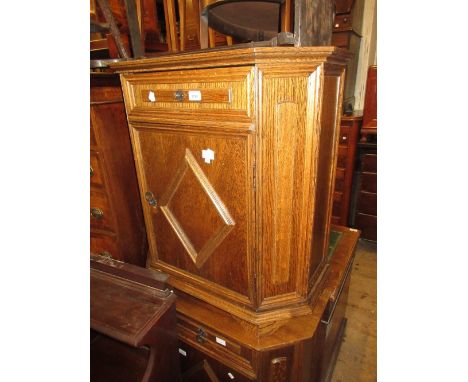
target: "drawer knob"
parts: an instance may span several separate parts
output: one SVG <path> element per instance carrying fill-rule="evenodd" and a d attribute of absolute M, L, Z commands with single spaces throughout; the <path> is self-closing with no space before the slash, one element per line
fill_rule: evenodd
<path fill-rule="evenodd" d="M 90 176 L 91 178 L 94 174 L 94 171 L 91 165 L 90 168 Z"/>
<path fill-rule="evenodd" d="M 91 216 L 96 219 L 101 220 L 103 218 L 104 214 L 102 210 L 98 208 L 91 208 Z"/>
<path fill-rule="evenodd" d="M 345 137 L 344 135 L 342 138 L 343 141 L 346 141 L 347 139 L 346 135 Z"/>
<path fill-rule="evenodd" d="M 206 343 L 206 333 L 202 327 L 201 326 L 198 330 L 197 334 L 196 339 L 198 343 L 202 344 Z"/>
<path fill-rule="evenodd" d="M 155 207 L 157 206 L 157 202 L 154 197 L 154 194 L 151 192 L 149 191 L 145 193 L 145 198 L 150 206 Z"/>
<path fill-rule="evenodd" d="M 174 96 L 177 101 L 182 102 L 184 99 L 184 94 L 183 90 L 177 90 L 176 92 L 175 90 Z"/>

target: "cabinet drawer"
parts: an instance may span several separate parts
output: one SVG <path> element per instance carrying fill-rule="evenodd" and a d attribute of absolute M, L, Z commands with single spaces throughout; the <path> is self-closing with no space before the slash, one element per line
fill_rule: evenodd
<path fill-rule="evenodd" d="M 353 32 L 349 31 L 341 31 L 343 32 L 338 31 L 334 31 L 332 35 L 332 45 L 338 47 L 348 49 L 350 45 L 351 33 Z"/>
<path fill-rule="evenodd" d="M 336 170 L 335 181 L 335 191 L 343 191 L 344 187 L 345 170 L 341 168 L 337 168 Z"/>
<path fill-rule="evenodd" d="M 372 172 L 377 173 L 377 155 L 373 154 L 366 154 L 362 156 L 362 171 L 365 172 Z"/>
<path fill-rule="evenodd" d="M 183 381 L 186 382 L 211 382 L 215 381 L 232 382 L 230 381 L 244 382 L 253 381 L 255 378 L 246 377 L 234 369 L 229 367 L 207 355 L 183 341 L 179 341 L 179 356 Z"/>
<path fill-rule="evenodd" d="M 253 90 L 253 81 L 254 73 L 252 67 L 239 67 L 235 68 L 229 68 L 207 69 L 124 75 L 122 81 L 125 94 L 129 120 L 146 120 L 157 121 L 162 114 L 166 123 L 168 115 L 175 119 L 188 119 L 192 120 L 209 119 L 216 117 L 229 116 L 229 120 L 224 121 L 251 121 L 253 117 L 253 107 L 254 103 Z"/>
<path fill-rule="evenodd" d="M 106 196 L 104 192 L 98 191 L 91 189 L 90 206 L 90 223 L 92 228 L 103 229 L 111 231 L 114 231 L 114 221 L 112 211 L 110 207 Z"/>
<path fill-rule="evenodd" d="M 364 191 L 375 193 L 377 193 L 377 174 L 375 173 L 362 172 L 361 175 L 361 190 Z"/>
<path fill-rule="evenodd" d="M 337 167 L 346 168 L 347 160 L 347 155 L 348 151 L 347 147 L 341 146 L 338 147 L 337 163 Z"/>
<path fill-rule="evenodd" d="M 90 182 L 92 186 L 103 187 L 104 185 L 103 173 L 101 161 L 99 157 L 99 154 L 95 152 L 91 152 L 90 155 Z"/>
<path fill-rule="evenodd" d="M 348 14 L 343 14 L 341 15 L 336 15 L 334 21 L 333 27 L 333 31 L 343 31 L 350 30 L 352 25 L 351 21 L 351 16 Z"/>
<path fill-rule="evenodd" d="M 341 217 L 342 204 L 341 201 L 334 200 L 332 208 L 332 216 Z"/>
<path fill-rule="evenodd" d="M 203 325 L 185 317 L 179 314 L 177 327 L 180 339 L 190 345 L 195 349 L 211 356 L 221 361 L 226 365 L 235 369 L 250 378 L 255 378 L 255 372 L 252 363 L 252 350 L 244 347 L 234 340 L 218 333 Z"/>
<path fill-rule="evenodd" d="M 341 128 L 340 130 L 339 145 L 347 146 L 348 145 L 349 137 L 349 129 L 345 128 Z"/>
<path fill-rule="evenodd" d="M 117 244 L 116 237 L 99 233 L 91 232 L 90 247 L 90 251 L 93 253 L 105 256 L 110 255 L 114 259 L 120 260 L 120 255 Z"/>
<path fill-rule="evenodd" d="M 361 191 L 359 195 L 358 211 L 366 214 L 373 215 L 377 216 L 377 194 L 363 191 Z"/>

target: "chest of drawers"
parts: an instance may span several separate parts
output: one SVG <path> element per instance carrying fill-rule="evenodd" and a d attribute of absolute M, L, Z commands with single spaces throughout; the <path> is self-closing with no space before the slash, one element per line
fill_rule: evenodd
<path fill-rule="evenodd" d="M 134 163 L 120 84 L 118 76 L 104 73 L 91 73 L 91 101 L 90 110 L 91 114 L 90 139 L 90 202 L 91 252 L 108 256 L 120 260 L 138 265 L 145 266 L 147 243 L 142 210 L 140 202 Z"/>
<path fill-rule="evenodd" d="M 357 145 L 359 137 L 359 132 L 362 122 L 362 113 L 356 113 L 349 116 L 344 115 L 341 119 L 337 166 L 335 180 L 335 188 L 333 201 L 332 222 L 339 225 L 348 226 L 348 222 L 351 199 L 351 195 L 356 161 L 357 149 Z"/>

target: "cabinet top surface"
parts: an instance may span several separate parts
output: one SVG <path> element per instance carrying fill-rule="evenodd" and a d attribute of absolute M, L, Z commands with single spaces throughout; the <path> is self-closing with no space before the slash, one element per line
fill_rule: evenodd
<path fill-rule="evenodd" d="M 209 49 L 189 52 L 171 53 L 162 54 L 156 57 L 122 61 L 110 64 L 111 70 L 118 73 L 137 72 L 184 69 L 210 67 L 263 64 L 286 64 L 290 65 L 299 64 L 309 64 L 313 65 L 318 63 L 325 62 L 333 64 L 345 65 L 347 61 L 352 55 L 347 51 L 340 48 L 329 46 L 319 46 L 315 47 L 259 47 L 224 49 Z"/>

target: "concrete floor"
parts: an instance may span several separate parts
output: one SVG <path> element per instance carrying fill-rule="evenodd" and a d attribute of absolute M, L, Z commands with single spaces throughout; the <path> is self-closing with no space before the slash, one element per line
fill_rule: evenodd
<path fill-rule="evenodd" d="M 331 382 L 364 382 L 377 381 L 377 340 L 376 336 L 377 332 L 377 244 L 360 239 L 357 248 L 351 278 L 346 316 L 348 320 L 346 329 Z"/>

